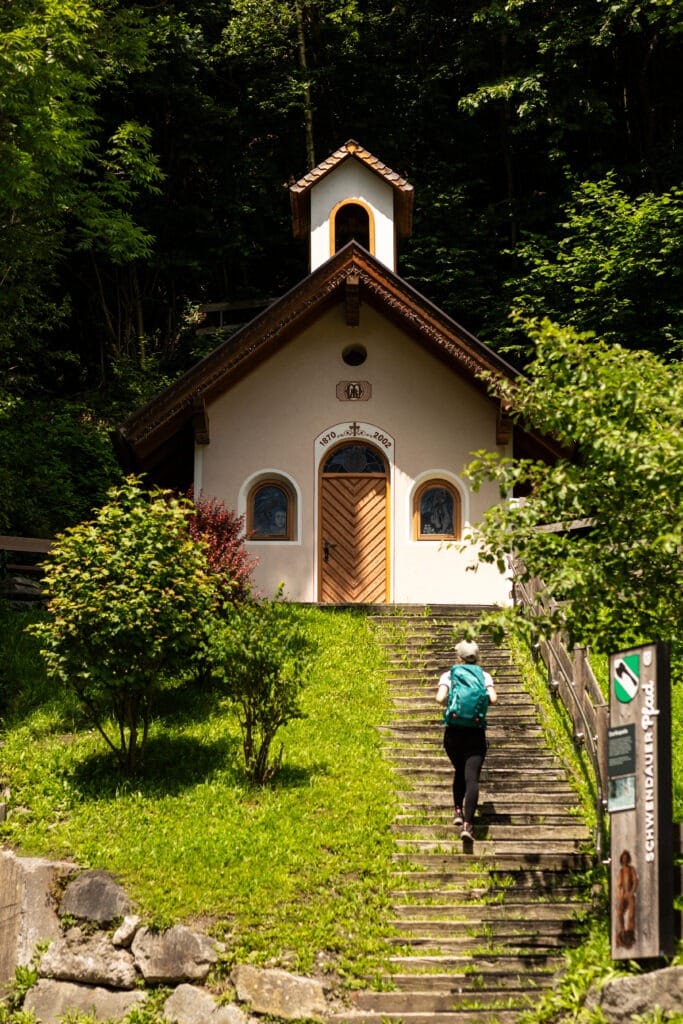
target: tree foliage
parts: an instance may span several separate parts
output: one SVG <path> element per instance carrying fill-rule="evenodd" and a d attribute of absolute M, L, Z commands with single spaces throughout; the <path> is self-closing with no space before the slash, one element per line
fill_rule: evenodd
<path fill-rule="evenodd" d="M 129 117 L 105 124 L 99 110 L 101 93 L 147 59 L 140 33 L 141 19 L 113 0 L 17 0 L 0 11 L 0 282 L 0 352 L 22 353 L 22 373 L 36 373 L 40 366 L 25 357 L 47 329 L 58 327 L 69 320 L 69 297 L 58 284 L 59 269 L 70 254 L 87 253 L 120 264 L 150 256 L 152 239 L 149 231 L 136 220 L 131 209 L 138 195 L 156 190 L 160 175 L 148 127 Z"/>
<path fill-rule="evenodd" d="M 680 346 L 683 337 L 683 191 L 679 186 L 659 195 L 649 193 L 628 197 L 612 173 L 601 182 L 582 182 L 573 195 L 557 241 L 539 238 L 519 246 L 517 253 L 525 267 L 516 283 L 515 307 L 526 317 L 548 318 L 583 331 L 593 331 L 605 341 L 665 353 Z"/>
<path fill-rule="evenodd" d="M 658 639 L 680 644 L 683 634 L 683 609 L 678 595 L 683 571 L 683 374 L 681 362 L 668 365 L 650 351 L 630 351 L 546 322 L 531 329 L 536 348 L 528 379 L 500 386 L 501 397 L 511 404 L 516 418 L 565 444 L 568 455 L 553 465 L 531 460 L 516 461 L 481 451 L 468 470 L 475 487 L 486 479 L 498 480 L 504 500 L 488 511 L 481 526 L 485 560 L 505 566 L 512 550 L 525 566 L 521 578 L 541 577 L 550 614 L 538 628 L 566 628 L 575 642 L 597 643 L 602 651 Z"/>
<path fill-rule="evenodd" d="M 261 785 L 273 778 L 281 764 L 283 748 L 274 756 L 272 748 L 277 732 L 290 721 L 302 717 L 300 694 L 311 668 L 315 645 L 308 635 L 297 609 L 277 595 L 274 600 L 248 601 L 230 606 L 223 619 L 213 622 L 210 657 L 218 687 L 235 709 L 242 733 L 243 751 L 247 776 L 254 784 Z"/>
<path fill-rule="evenodd" d="M 68 529 L 55 542 L 46 565 L 45 578 L 49 599 L 49 618 L 30 627 L 41 641 L 48 672 L 59 684 L 73 690 L 95 726 L 125 771 L 132 774 L 142 766 L 155 699 L 161 691 L 188 680 L 194 660 L 201 656 L 204 621 L 212 609 L 215 597 L 202 545 L 190 537 L 187 521 L 190 503 L 159 490 L 148 496 L 137 479 L 131 478 L 109 492 L 109 503 L 100 509 L 93 520 Z"/>

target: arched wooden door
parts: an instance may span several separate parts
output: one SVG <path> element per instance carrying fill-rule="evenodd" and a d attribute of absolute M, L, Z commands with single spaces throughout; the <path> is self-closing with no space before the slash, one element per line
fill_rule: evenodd
<path fill-rule="evenodd" d="M 385 603 L 388 599 L 388 469 L 383 456 L 371 446 L 359 442 L 337 447 L 326 459 L 321 469 L 321 504 L 319 550 L 320 580 L 320 602 L 325 603 Z"/>

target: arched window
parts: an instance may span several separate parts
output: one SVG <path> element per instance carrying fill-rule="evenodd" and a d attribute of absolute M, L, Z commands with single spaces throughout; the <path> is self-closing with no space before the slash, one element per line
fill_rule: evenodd
<path fill-rule="evenodd" d="M 367 250 L 371 252 L 370 216 L 367 209 L 358 203 L 346 202 L 336 212 L 334 222 L 334 252 L 338 251 L 351 240 L 355 240 Z"/>
<path fill-rule="evenodd" d="M 324 464 L 323 469 L 323 474 L 386 474 L 386 468 L 381 455 L 375 449 L 360 443 L 354 443 L 338 448 L 328 457 Z"/>
<path fill-rule="evenodd" d="M 296 506 L 294 493 L 290 485 L 281 478 L 270 478 L 259 482 L 250 489 L 247 505 L 247 535 L 250 540 L 285 541 L 294 539 L 296 518 Z"/>
<path fill-rule="evenodd" d="M 444 480 L 437 479 L 427 481 L 420 486 L 415 493 L 413 511 L 413 539 L 418 540 L 451 540 L 460 538 L 461 526 L 461 505 L 459 492 L 452 484 Z"/>

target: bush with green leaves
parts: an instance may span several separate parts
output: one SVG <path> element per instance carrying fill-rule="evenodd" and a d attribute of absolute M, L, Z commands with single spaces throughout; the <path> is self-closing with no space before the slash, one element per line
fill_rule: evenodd
<path fill-rule="evenodd" d="M 683 577 L 683 434 L 680 427 L 683 404 L 683 363 L 668 363 L 649 351 L 634 351 L 546 322 L 527 325 L 537 350 L 525 380 L 491 382 L 493 388 L 518 422 L 564 445 L 567 455 L 550 464 L 543 460 L 514 459 L 481 450 L 467 471 L 475 491 L 485 480 L 496 482 L 506 499 L 522 493 L 523 500 L 505 500 L 489 508 L 479 525 L 483 559 L 505 568 L 512 549 L 524 565 L 522 583 L 534 575 L 542 579 L 549 610 L 546 622 L 539 615 L 534 624 L 548 634 L 561 627 L 575 641 L 611 651 L 657 639 L 671 642 L 673 660 L 680 660 L 683 617 L 679 583 Z M 511 614 L 522 626 L 521 606 L 513 607 Z"/>
<path fill-rule="evenodd" d="M 249 601 L 228 606 L 225 619 L 213 621 L 210 651 L 213 674 L 226 697 L 235 709 L 240 725 L 246 773 L 251 782 L 261 786 L 275 776 L 281 762 L 282 746 L 275 757 L 271 757 L 271 748 L 278 730 L 292 720 L 302 717 L 300 702 L 301 691 L 311 667 L 316 643 L 308 636 L 300 611 L 277 594 L 275 600 Z"/>
<path fill-rule="evenodd" d="M 50 614 L 47 620 L 29 627 L 40 638 L 49 675 L 75 692 L 97 730 L 115 754 L 121 767 L 131 775 L 142 765 L 154 701 L 159 692 L 189 679 L 193 663 L 203 652 L 203 625 L 212 610 L 215 595 L 212 579 L 207 569 L 205 547 L 190 536 L 188 525 L 189 502 L 160 490 L 148 495 L 138 478 L 130 477 L 120 486 L 108 491 L 109 502 L 98 511 L 95 519 L 71 528 L 56 539 L 45 568 Z"/>

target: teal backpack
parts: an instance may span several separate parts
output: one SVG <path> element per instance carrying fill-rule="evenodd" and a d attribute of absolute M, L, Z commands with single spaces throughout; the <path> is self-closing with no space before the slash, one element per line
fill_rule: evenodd
<path fill-rule="evenodd" d="M 443 724 L 464 727 L 475 727 L 486 728 L 486 714 L 489 704 L 489 698 L 482 669 L 478 665 L 468 664 L 453 665 L 450 671 L 450 685 L 447 703 L 443 716 Z"/>

